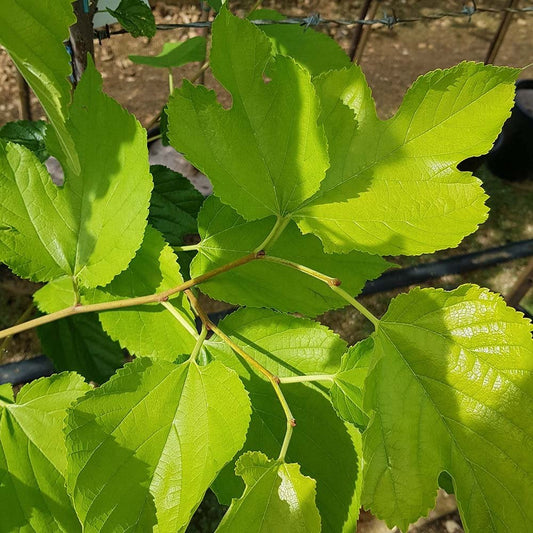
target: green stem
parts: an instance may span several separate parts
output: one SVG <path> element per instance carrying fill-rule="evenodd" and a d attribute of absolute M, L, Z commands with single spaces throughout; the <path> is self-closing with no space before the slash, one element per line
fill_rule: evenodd
<path fill-rule="evenodd" d="M 197 315 L 201 320 L 206 329 L 211 330 L 237 354 L 260 373 L 267 378 L 273 388 L 285 414 L 287 423 L 287 427 L 285 436 L 280 453 L 279 460 L 284 460 L 288 446 L 292 436 L 293 429 L 296 423 L 288 404 L 279 385 L 280 379 L 248 354 L 217 326 L 211 321 L 203 309 L 202 309 L 192 291 L 188 290 L 185 293 Z"/>
<path fill-rule="evenodd" d="M 285 259 L 262 254 L 258 257 L 262 260 L 268 261 L 283 265 L 294 269 L 321 281 L 325 283 L 335 292 L 356 309 L 371 322 L 376 328 L 379 326 L 380 320 L 375 316 L 359 302 L 344 290 L 340 288 L 341 282 L 338 278 L 331 277 L 305 266 Z"/>
<path fill-rule="evenodd" d="M 174 246 L 173 245 L 173 250 L 178 252 L 183 251 L 181 252 L 188 251 L 196 251 L 200 248 L 200 244 L 196 244 L 192 245 Z"/>
<path fill-rule="evenodd" d="M 334 374 L 326 374 L 324 375 L 308 375 L 285 377 L 280 377 L 278 381 L 282 384 L 297 383 L 305 382 L 324 381 L 334 381 Z"/>
<path fill-rule="evenodd" d="M 158 134 L 148 138 L 147 141 L 147 143 L 150 143 L 157 140 L 162 138 L 163 135 L 161 133 L 159 134 Z"/>
<path fill-rule="evenodd" d="M 168 77 L 169 91 L 170 95 L 172 95 L 174 91 L 174 82 L 173 77 L 172 70 L 170 67 L 168 70 Z"/>
<path fill-rule="evenodd" d="M 317 279 L 325 283 L 330 286 L 339 285 L 340 281 L 336 278 L 333 278 L 303 265 L 294 262 L 289 260 L 272 256 L 265 255 L 260 257 L 262 260 L 271 262 L 283 265 L 292 268 Z"/>
<path fill-rule="evenodd" d="M 208 331 L 207 327 L 203 324 L 200 334 L 197 339 L 196 343 L 193 349 L 189 358 L 189 361 L 193 361 L 195 362 L 197 358 L 205 340 L 207 336 Z"/>
<path fill-rule="evenodd" d="M 365 307 L 348 293 L 344 290 L 338 286 L 331 286 L 331 289 L 338 294 L 349 303 L 371 322 L 376 328 L 380 325 L 380 320 L 374 315 Z"/>
<path fill-rule="evenodd" d="M 196 330 L 185 318 L 169 301 L 161 301 L 161 305 L 167 309 L 173 316 L 194 338 L 198 339 L 198 334 Z"/>
<path fill-rule="evenodd" d="M 61 310 L 57 312 L 46 315 L 0 331 L 0 339 L 2 339 L 39 326 L 48 323 L 56 321 L 69 316 L 93 312 L 102 312 L 142 305 L 167 301 L 173 295 L 182 292 L 232 269 L 248 263 L 259 258 L 260 254 L 252 253 L 219 267 L 170 289 L 150 295 L 94 304 L 72 306 Z"/>
<path fill-rule="evenodd" d="M 264 240 L 255 250 L 256 253 L 260 251 L 265 251 L 276 242 L 290 221 L 290 217 L 284 217 L 278 216 L 275 224 L 270 232 Z"/>

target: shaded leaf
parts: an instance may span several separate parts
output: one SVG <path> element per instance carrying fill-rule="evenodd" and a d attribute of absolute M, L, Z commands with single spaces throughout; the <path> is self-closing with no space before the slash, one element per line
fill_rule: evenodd
<path fill-rule="evenodd" d="M 204 199 L 201 193 L 197 191 L 189 181 L 179 173 L 160 165 L 153 165 L 151 171 L 154 181 L 154 188 L 151 199 L 149 216 L 148 220 L 156 229 L 162 233 L 166 241 L 172 246 L 178 246 L 183 244 L 183 236 L 197 233 L 197 225 L 196 218 Z"/>
<path fill-rule="evenodd" d="M 44 354 L 51 358 L 56 370 L 75 370 L 85 377 L 89 381 L 103 384 L 124 362 L 124 356 L 119 344 L 111 340 L 102 327 L 96 315 L 83 315 L 64 318 L 59 321 L 41 326 L 37 330 Z"/>
<path fill-rule="evenodd" d="M 116 9 L 106 9 L 110 14 L 116 18 L 123 28 L 136 38 L 142 36 L 151 38 L 155 36 L 157 30 L 155 20 L 151 10 L 150 6 L 141 0 L 122 0 Z"/>
<path fill-rule="evenodd" d="M 0 139 L 18 144 L 24 146 L 34 153 L 41 163 L 45 161 L 50 157 L 45 146 L 46 124 L 43 120 L 35 121 L 31 121 L 21 120 L 7 123 L 0 129 Z"/>

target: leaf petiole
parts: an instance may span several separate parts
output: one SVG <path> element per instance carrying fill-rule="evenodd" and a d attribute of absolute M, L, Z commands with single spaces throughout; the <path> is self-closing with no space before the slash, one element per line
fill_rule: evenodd
<path fill-rule="evenodd" d="M 161 301 L 161 305 L 166 308 L 181 325 L 195 338 L 198 339 L 198 334 L 196 330 L 172 304 L 168 301 Z"/>
<path fill-rule="evenodd" d="M 276 242 L 290 221 L 290 217 L 284 217 L 278 216 L 275 224 L 270 232 L 264 240 L 255 250 L 255 252 L 266 250 Z"/>
<path fill-rule="evenodd" d="M 189 358 L 189 361 L 194 362 L 195 362 L 199 354 L 205 340 L 207 336 L 208 331 L 207 327 L 203 324 L 200 334 L 197 339 L 197 341 L 193 349 Z"/>
<path fill-rule="evenodd" d="M 334 381 L 334 374 L 326 374 L 324 375 L 307 375 L 284 377 L 280 377 L 278 381 L 282 384 L 299 383 L 305 382 L 326 381 Z"/>

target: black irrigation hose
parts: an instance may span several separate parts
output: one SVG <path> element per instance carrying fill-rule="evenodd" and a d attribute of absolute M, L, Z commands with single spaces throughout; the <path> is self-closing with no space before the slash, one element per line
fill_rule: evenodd
<path fill-rule="evenodd" d="M 533 256 L 533 238 L 482 251 L 449 258 L 439 261 L 387 272 L 376 280 L 368 282 L 363 290 L 362 295 L 374 294 L 408 286 L 452 274 L 457 274 L 478 269 L 485 268 L 524 257 Z M 46 356 L 42 355 L 36 358 L 0 365 L 0 384 L 11 383 L 15 385 L 28 382 L 43 376 L 49 376 L 55 371 L 52 362 Z M 215 324 L 235 309 L 208 314 L 210 318 Z M 518 308 L 522 312 L 528 316 L 526 309 Z"/>
<path fill-rule="evenodd" d="M 387 291 L 408 286 L 452 274 L 458 274 L 492 266 L 524 257 L 533 256 L 533 238 L 473 253 L 457 256 L 434 262 L 386 272 L 381 277 L 367 283 L 361 294 L 368 295 Z"/>

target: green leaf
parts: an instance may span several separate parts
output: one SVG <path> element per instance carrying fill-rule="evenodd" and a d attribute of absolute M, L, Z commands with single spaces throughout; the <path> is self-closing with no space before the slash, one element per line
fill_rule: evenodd
<path fill-rule="evenodd" d="M 164 361 L 139 359 L 120 370 L 109 382 L 91 392 L 78 402 L 70 412 L 67 424 L 68 472 L 68 486 L 85 532 L 136 531 L 152 531 L 157 523 L 158 531 L 182 531 L 217 473 L 242 448 L 250 416 L 250 406 L 248 396 L 236 374 L 216 361 L 202 368 L 193 363 L 177 365 Z"/>
<path fill-rule="evenodd" d="M 43 120 L 35 121 L 30 121 L 22 120 L 6 123 L 0 130 L 0 139 L 18 144 L 24 146 L 34 153 L 41 163 L 45 161 L 50 157 L 45 145 L 46 124 Z"/>
<path fill-rule="evenodd" d="M 373 344 L 372 338 L 368 338 L 351 347 L 343 357 L 340 368 L 334 378 L 334 383 L 330 390 L 332 402 L 340 416 L 345 420 L 356 425 L 359 429 L 363 429 L 367 426 L 368 418 L 363 408 L 363 396 L 364 384 L 367 374 L 372 354 Z"/>
<path fill-rule="evenodd" d="M 243 478 L 246 488 L 241 498 L 233 501 L 216 533 L 244 531 L 248 533 L 263 532 L 275 533 L 290 532 L 312 533 L 321 531 L 320 516 L 315 503 L 316 481 L 301 474 L 299 465 L 282 463 L 268 459 L 264 454 L 257 452 L 250 452 L 241 456 L 236 464 L 236 473 Z"/>
<path fill-rule="evenodd" d="M 416 289 L 393 300 L 375 335 L 372 365 L 366 382 L 365 411 L 372 414 L 370 424 L 364 435 L 364 504 L 390 525 L 395 524 L 404 530 L 433 506 L 439 473 L 446 470 L 452 477 L 465 531 L 478 532 L 529 531 L 533 522 L 533 346 L 531 325 L 521 314 L 508 307 L 500 296 L 473 285 L 465 285 L 448 292 L 438 289 Z"/>
<path fill-rule="evenodd" d="M 335 69 L 341 69 L 350 65 L 350 59 L 338 43 L 327 35 L 311 28 L 294 24 L 263 24 L 258 27 L 269 37 L 273 45 L 273 53 L 291 57 L 308 70 L 312 76 Z M 274 10 L 268 9 L 259 9 L 254 11 L 246 17 L 250 20 L 269 20 L 278 21 L 286 19 L 286 16 Z"/>
<path fill-rule="evenodd" d="M 342 531 L 352 533 L 357 523 L 361 483 L 359 475 L 360 434 L 339 419 L 327 398 L 326 389 L 311 385 L 292 384 L 281 386 L 297 422 L 287 454 L 287 462 L 299 462 L 303 474 L 316 480 L 316 504 L 322 518 L 323 533 Z M 338 368 L 345 344 L 329 330 L 310 321 L 265 310 L 250 310 L 235 312 L 220 323 L 220 328 L 264 366 L 280 376 L 290 376 L 308 373 L 332 373 Z M 286 419 L 272 386 L 241 360 L 223 343 L 211 339 L 204 344 L 209 354 L 236 371 L 244 382 L 252 403 L 252 417 L 243 451 L 259 450 L 272 457 L 278 457 L 286 428 Z M 232 466 L 227 466 L 221 473 L 212 487 L 222 503 L 229 504 L 231 499 L 241 495 L 244 488 L 242 481 L 234 474 Z"/>
<path fill-rule="evenodd" d="M 107 8 L 108 12 L 117 19 L 121 26 L 135 38 L 142 36 L 150 38 L 154 37 L 157 30 L 155 20 L 150 7 L 141 0 L 122 0 L 115 10 Z"/>
<path fill-rule="evenodd" d="M 65 440 L 63 426 L 66 410 L 73 402 L 90 388 L 79 375 L 71 373 L 64 373 L 34 381 L 21 389 L 14 403 L 11 385 L 0 385 L 0 513 L 2 517 L 2 531 L 81 532 L 81 527 L 65 489 L 65 478 L 67 466 Z"/>
<path fill-rule="evenodd" d="M 263 261 L 254 261 L 216 277 L 201 285 L 201 290 L 214 298 L 236 304 L 260 307 L 270 307 L 289 312 L 297 312 L 310 316 L 315 316 L 328 310 L 345 306 L 346 302 L 321 281 L 286 266 Z M 276 220 L 274 217 L 248 223 L 230 207 L 223 205 L 216 197 L 209 197 L 204 203 L 199 215 L 199 229 L 202 240 L 191 268 L 191 276 L 197 276 L 252 252 L 262 243 L 273 227 Z M 302 236 L 295 223 L 291 222 L 278 239 L 268 250 L 268 254 L 296 262 L 342 280 L 342 286 L 351 294 L 355 295 L 359 293 L 368 279 L 374 279 L 392 265 L 380 257 L 357 251 L 346 254 L 325 254 L 319 239 L 311 235 Z"/>
<path fill-rule="evenodd" d="M 97 316 L 88 314 L 77 316 L 68 317 L 56 322 L 44 325 L 38 328 L 38 333 L 44 354 L 51 358 L 56 370 L 76 370 L 88 380 L 103 384 L 124 362 L 124 356 L 118 343 L 112 341 L 102 328 Z"/>
<path fill-rule="evenodd" d="M 68 124 L 79 156 L 82 171 L 78 175 L 67 169 L 64 187 L 55 187 L 46 169 L 30 151 L 18 145 L 0 145 L 0 195 L 3 200 L 0 209 L 0 261 L 5 262 L 18 275 L 37 281 L 50 281 L 67 275 L 76 278 L 80 285 L 90 287 L 106 284 L 127 267 L 141 243 L 146 223 L 152 181 L 149 170 L 145 131 L 135 119 L 101 91 L 102 79 L 91 64 L 77 86 Z"/>
<path fill-rule="evenodd" d="M 74 172 L 79 172 L 80 166 L 74 145 L 66 124 L 69 104 L 71 100 L 71 85 L 68 79 L 71 73 L 70 57 L 63 43 L 69 36 L 69 27 L 76 21 L 72 8 L 72 0 L 41 0 L 37 3 L 33 0 L 2 0 L 0 7 L 0 45 L 6 48 L 14 62 L 37 96 L 51 122 L 56 138 L 59 142 L 62 162 Z"/>
<path fill-rule="evenodd" d="M 128 349 L 134 355 L 161 358 L 173 361 L 179 356 L 190 353 L 195 344 L 196 334 L 193 316 L 188 303 L 182 292 L 169 299 L 181 318 L 180 322 L 165 308 L 160 304 L 148 304 L 100 313 L 100 320 L 105 331 L 123 347 Z M 82 297 L 83 303 L 99 303 L 153 294 L 175 287 L 183 282 L 175 255 L 171 249 L 164 241 L 160 233 L 147 225 L 144 241 L 140 249 L 128 268 L 105 287 L 86 291 Z"/>
<path fill-rule="evenodd" d="M 486 198 L 479 180 L 469 173 L 457 171 L 456 164 L 469 157 L 484 154 L 490 149 L 513 105 L 514 84 L 520 70 L 472 63 L 463 63 L 450 69 L 435 71 L 419 78 L 407 93 L 397 114 L 389 120 L 380 121 L 372 110 L 369 91 L 359 70 L 355 66 L 349 72 L 326 74 L 316 83 L 323 107 L 322 117 L 328 138 L 331 165 L 317 195 L 294 216 L 304 233 L 312 232 L 321 238 L 327 251 L 344 252 L 355 249 L 383 255 L 415 255 L 456 246 L 465 236 L 475 231 L 487 216 Z M 364 117 L 359 116 L 358 109 L 364 103 Z"/>
<path fill-rule="evenodd" d="M 205 37 L 198 36 L 179 42 L 165 42 L 161 53 L 156 56 L 129 55 L 129 59 L 134 63 L 148 65 L 153 67 L 169 69 L 175 67 L 179 67 L 191 62 L 205 61 L 206 49 L 206 41 Z"/>
<path fill-rule="evenodd" d="M 218 12 L 221 10 L 222 6 L 226 4 L 226 0 L 207 0 L 207 4 L 216 12 Z"/>
<path fill-rule="evenodd" d="M 168 243 L 172 246 L 178 246 L 183 244 L 183 237 L 188 234 L 197 234 L 197 224 L 196 219 L 201 206 L 204 200 L 202 194 L 198 192 L 188 180 L 180 174 L 160 165 L 155 165 L 150 168 L 154 182 L 154 187 L 151 199 L 149 217 L 149 223 L 162 233 Z"/>
<path fill-rule="evenodd" d="M 215 92 L 184 82 L 183 87 L 174 93 L 168 104 L 169 134 L 172 145 L 194 165 L 209 177 L 216 193 L 224 203 L 231 205 L 246 219 L 252 220 L 272 215 L 287 215 L 317 191 L 328 166 L 326 143 L 322 126 L 318 126 L 319 103 L 308 73 L 288 57 L 278 56 L 272 59 L 270 42 L 264 33 L 249 22 L 233 16 L 224 8 L 213 23 L 213 44 L 210 61 L 213 72 L 220 83 L 231 93 L 233 104 L 229 110 L 224 108 L 216 101 Z M 268 64 L 270 81 L 265 82 L 262 76 Z"/>

